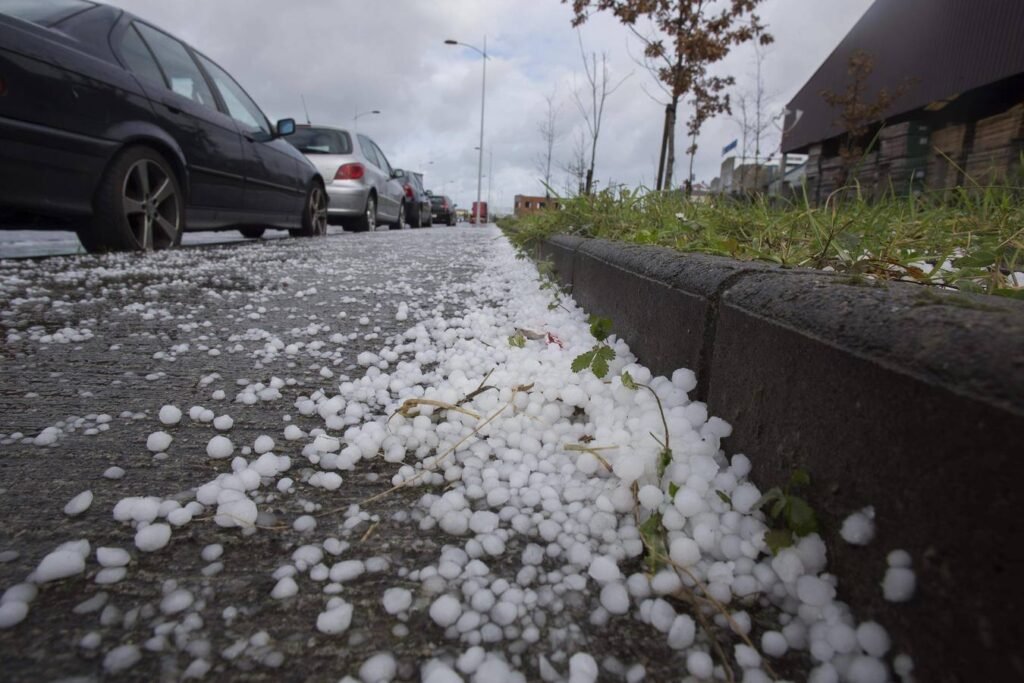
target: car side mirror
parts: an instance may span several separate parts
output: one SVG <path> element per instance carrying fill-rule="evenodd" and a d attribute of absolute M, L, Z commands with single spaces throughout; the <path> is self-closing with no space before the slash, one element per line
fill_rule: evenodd
<path fill-rule="evenodd" d="M 399 179 L 405 177 L 405 172 L 401 169 L 393 169 L 392 172 L 391 177 L 395 179 Z"/>
<path fill-rule="evenodd" d="M 296 124 L 294 119 L 290 118 L 288 118 L 277 121 L 276 128 L 276 135 L 279 137 L 285 137 L 293 134 L 296 130 Z"/>

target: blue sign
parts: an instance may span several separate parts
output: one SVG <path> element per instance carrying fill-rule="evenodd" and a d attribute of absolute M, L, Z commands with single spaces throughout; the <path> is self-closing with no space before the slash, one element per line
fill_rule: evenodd
<path fill-rule="evenodd" d="M 723 156 L 737 147 L 738 143 L 738 139 L 734 139 L 734 140 L 722 149 L 722 154 Z"/>

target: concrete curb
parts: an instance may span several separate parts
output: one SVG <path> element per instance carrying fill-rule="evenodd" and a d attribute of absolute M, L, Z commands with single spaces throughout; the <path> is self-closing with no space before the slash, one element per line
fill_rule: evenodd
<path fill-rule="evenodd" d="M 586 311 L 608 317 L 642 362 L 660 375 L 685 366 L 698 373 L 697 398 L 734 427 L 725 449 L 752 457 L 756 482 L 763 488 L 785 484 L 794 466 L 808 470 L 813 481 L 807 496 L 820 517 L 832 567 L 842 578 L 840 596 L 856 606 L 859 619 L 876 619 L 890 629 L 896 650 L 913 655 L 918 681 L 1004 680 L 1024 678 L 1024 658 L 1018 653 L 1023 629 L 1016 608 L 1024 602 L 1024 549 L 1020 546 L 1024 463 L 1024 305 L 1015 301 L 953 293 L 906 283 L 879 284 L 839 275 L 679 253 L 666 249 L 557 236 L 538 246 L 539 257 L 552 260 L 558 277 Z M 911 552 L 919 585 L 914 600 L 898 606 L 883 600 L 880 587 L 888 552 L 899 547 Z M 845 516 L 868 505 L 876 507 L 876 538 L 860 548 L 843 543 L 838 533 Z"/>

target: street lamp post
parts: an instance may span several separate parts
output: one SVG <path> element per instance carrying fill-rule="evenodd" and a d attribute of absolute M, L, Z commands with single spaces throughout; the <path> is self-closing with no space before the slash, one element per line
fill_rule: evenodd
<path fill-rule="evenodd" d="M 370 110 L 355 114 L 353 118 L 353 122 L 355 131 L 358 132 L 358 119 L 364 116 L 368 115 L 372 115 L 381 114 L 380 110 Z"/>
<path fill-rule="evenodd" d="M 480 54 L 483 58 L 483 68 L 481 102 L 480 135 L 480 141 L 478 157 L 478 176 L 476 210 L 476 224 L 480 225 L 481 196 L 482 192 L 482 172 L 485 106 L 486 84 L 486 63 L 488 58 L 486 51 L 486 36 L 485 34 L 482 50 L 474 46 L 451 39 L 444 40 L 444 43 L 448 45 L 458 45 L 469 48 Z"/>

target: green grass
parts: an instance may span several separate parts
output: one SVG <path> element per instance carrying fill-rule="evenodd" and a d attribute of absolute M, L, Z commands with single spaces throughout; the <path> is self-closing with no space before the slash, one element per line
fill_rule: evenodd
<path fill-rule="evenodd" d="M 942 285 L 966 291 L 1024 298 L 1024 289 L 1010 287 L 1006 274 L 1024 271 L 1024 195 L 1019 187 L 992 187 L 957 190 L 940 197 L 928 195 L 865 200 L 854 187 L 843 200 L 831 199 L 823 206 L 812 206 L 804 199 L 789 201 L 763 197 L 744 200 L 717 197 L 706 203 L 689 201 L 680 194 L 610 189 L 593 195 L 559 199 L 565 208 L 502 221 L 514 243 L 524 247 L 555 234 L 568 234 L 668 247 L 684 252 L 715 254 L 743 260 L 772 262 L 785 266 L 817 268 L 885 280 L 908 279 L 927 285 Z M 922 264 L 940 265 L 949 262 L 953 270 L 930 269 Z"/>

